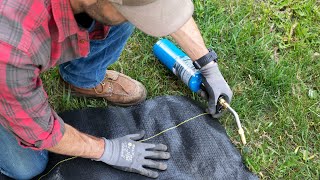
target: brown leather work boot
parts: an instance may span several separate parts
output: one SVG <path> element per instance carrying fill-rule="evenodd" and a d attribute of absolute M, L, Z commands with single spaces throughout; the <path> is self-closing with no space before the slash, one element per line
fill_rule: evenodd
<path fill-rule="evenodd" d="M 104 80 L 98 85 L 94 88 L 89 89 L 81 88 L 76 87 L 66 82 L 69 86 L 73 92 L 72 93 L 79 96 L 92 97 L 97 98 L 95 97 L 100 97 L 104 98 L 111 103 L 115 105 L 124 106 L 128 106 L 135 105 L 139 103 L 145 101 L 147 93 L 145 87 L 139 82 L 121 73 L 112 70 L 108 70 Z"/>

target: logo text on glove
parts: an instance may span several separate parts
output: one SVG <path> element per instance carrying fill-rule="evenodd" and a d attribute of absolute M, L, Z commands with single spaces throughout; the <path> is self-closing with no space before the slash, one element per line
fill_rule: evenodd
<path fill-rule="evenodd" d="M 121 158 L 125 159 L 127 161 L 132 162 L 133 157 L 135 153 L 134 154 L 135 150 L 135 145 L 133 143 L 129 142 L 128 143 L 124 142 L 122 143 L 121 144 Z"/>

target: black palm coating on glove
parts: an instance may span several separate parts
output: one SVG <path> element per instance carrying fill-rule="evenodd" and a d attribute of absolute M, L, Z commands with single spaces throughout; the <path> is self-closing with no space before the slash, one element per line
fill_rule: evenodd
<path fill-rule="evenodd" d="M 145 176 L 153 178 L 157 178 L 159 175 L 159 173 L 148 168 L 160 170 L 167 170 L 167 166 L 164 162 L 153 161 L 157 159 L 160 160 L 165 160 L 170 158 L 170 154 L 167 150 L 167 146 L 162 144 L 155 144 L 143 143 L 138 141 L 145 135 L 144 130 L 138 134 L 133 134 L 122 137 L 116 139 L 108 140 L 104 138 L 105 142 L 105 149 L 103 154 L 101 158 L 97 160 L 113 166 L 118 169 L 130 172 L 138 173 Z"/>
<path fill-rule="evenodd" d="M 207 96 L 208 100 L 208 110 L 211 115 L 215 118 L 217 118 L 221 117 L 223 113 L 221 112 L 217 112 L 217 106 L 219 98 L 222 97 L 229 103 L 231 102 L 233 93 L 232 92 L 229 86 L 222 75 L 218 67 L 218 63 L 211 62 L 205 66 L 200 69 L 200 71 L 202 74 L 204 78 L 203 77 L 203 82 L 205 86 L 206 94 L 203 92 L 199 92 L 199 94 L 203 96 Z"/>

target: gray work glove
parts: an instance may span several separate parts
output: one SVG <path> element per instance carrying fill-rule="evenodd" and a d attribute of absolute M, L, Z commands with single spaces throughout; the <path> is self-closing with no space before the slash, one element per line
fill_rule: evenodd
<path fill-rule="evenodd" d="M 215 118 L 217 118 L 221 117 L 223 113 L 221 112 L 217 112 L 219 111 L 218 100 L 221 96 L 228 102 L 226 103 L 230 103 L 232 98 L 232 94 L 233 94 L 229 86 L 223 77 L 218 67 L 218 63 L 211 62 L 200 69 L 200 71 L 204 77 L 203 80 L 208 98 L 208 110 L 211 115 Z M 203 92 L 201 92 L 202 97 L 203 96 Z"/>
<path fill-rule="evenodd" d="M 153 178 L 157 178 L 159 176 L 158 172 L 146 168 L 162 170 L 166 170 L 167 166 L 165 163 L 152 160 L 150 159 L 157 159 L 161 160 L 170 158 L 170 153 L 166 152 L 168 146 L 161 144 L 155 144 L 143 143 L 138 141 L 144 136 L 144 131 L 140 132 L 142 133 L 129 135 L 116 139 L 108 140 L 104 138 L 105 142 L 105 149 L 103 154 L 101 158 L 97 160 L 113 166 L 118 169 L 130 172 L 138 173 L 145 176 Z"/>

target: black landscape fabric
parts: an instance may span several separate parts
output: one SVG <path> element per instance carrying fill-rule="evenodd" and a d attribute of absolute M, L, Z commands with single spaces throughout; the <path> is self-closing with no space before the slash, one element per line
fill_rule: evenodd
<path fill-rule="evenodd" d="M 185 124 L 147 141 L 150 143 L 161 143 L 166 144 L 171 155 L 171 159 L 167 161 L 168 169 L 160 173 L 159 179 L 179 179 L 183 180 L 194 179 L 258 179 L 244 165 L 240 154 L 229 139 L 224 129 L 217 120 L 208 115 L 204 115 L 186 123 Z M 146 134 L 145 138 L 152 136 L 164 130 L 174 126 L 185 120 L 200 114 L 204 113 L 204 108 L 196 102 L 188 98 L 179 96 L 164 96 L 149 100 L 139 105 L 125 108 L 119 107 L 98 108 L 73 111 L 60 114 L 66 123 L 70 124 L 81 131 L 92 135 L 109 138 L 115 138 L 145 130 Z M 121 179 L 149 179 L 141 175 L 121 171 L 113 168 L 101 162 L 92 161 L 88 159 L 77 158 L 58 165 L 47 175 L 41 179 L 68 179 L 87 180 L 110 179 L 114 180 Z M 69 157 L 60 155 L 50 154 L 50 161 L 44 174 L 60 161 Z"/>

